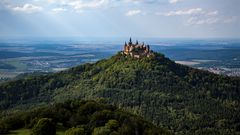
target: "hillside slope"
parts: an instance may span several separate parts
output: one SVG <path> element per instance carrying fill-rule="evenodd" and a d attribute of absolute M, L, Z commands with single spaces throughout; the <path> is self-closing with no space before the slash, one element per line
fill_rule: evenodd
<path fill-rule="evenodd" d="M 240 104 L 240 79 L 216 75 L 208 72 L 195 69 L 175 63 L 161 54 L 155 53 L 154 57 L 150 58 L 134 59 L 130 57 L 123 57 L 120 53 L 108 59 L 99 61 L 94 64 L 86 64 L 61 72 L 54 74 L 35 77 L 30 77 L 23 79 L 6 83 L 0 85 L 0 108 L 2 109 L 31 106 L 31 105 L 42 104 L 50 102 L 62 102 L 69 99 L 89 99 L 104 98 L 110 103 L 118 105 L 120 107 L 136 114 L 140 114 L 157 125 L 160 125 L 168 128 L 176 133 L 203 134 L 223 133 L 228 134 L 240 132 Z"/>

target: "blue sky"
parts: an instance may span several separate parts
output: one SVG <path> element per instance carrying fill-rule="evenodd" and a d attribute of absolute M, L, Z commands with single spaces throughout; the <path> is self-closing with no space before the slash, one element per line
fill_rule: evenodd
<path fill-rule="evenodd" d="M 0 38 L 21 37 L 69 37 L 73 36 L 78 37 L 136 37 L 181 38 L 240 38 L 240 0 L 20 0 L 0 0 Z"/>

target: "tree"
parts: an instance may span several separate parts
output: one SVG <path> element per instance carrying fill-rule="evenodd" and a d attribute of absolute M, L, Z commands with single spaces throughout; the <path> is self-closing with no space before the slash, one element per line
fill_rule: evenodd
<path fill-rule="evenodd" d="M 56 135 L 56 128 L 55 123 L 51 120 L 53 119 L 46 118 L 42 118 L 42 120 L 41 118 L 33 128 L 32 131 L 32 135 Z"/>
<path fill-rule="evenodd" d="M 104 126 L 105 127 L 100 127 L 94 128 L 94 130 L 92 134 L 93 135 L 109 135 L 111 132 L 112 131 L 108 128 Z"/>
<path fill-rule="evenodd" d="M 107 127 L 112 130 L 116 130 L 119 126 L 119 122 L 116 120 L 109 120 L 105 125 L 105 127 Z"/>
<path fill-rule="evenodd" d="M 76 128 L 75 127 L 68 129 L 65 133 L 65 135 L 85 135 L 85 133 L 84 128 Z"/>
<path fill-rule="evenodd" d="M 118 134 L 116 131 L 113 130 L 117 130 L 119 126 L 119 122 L 116 120 L 110 120 L 104 125 L 106 126 L 94 128 L 94 130 L 92 134 L 93 135 L 108 135 L 112 134 L 110 135 L 115 134 L 113 135 Z"/>

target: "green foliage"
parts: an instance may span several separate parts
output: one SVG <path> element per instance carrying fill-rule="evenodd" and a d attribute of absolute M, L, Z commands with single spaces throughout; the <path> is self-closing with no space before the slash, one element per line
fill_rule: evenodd
<path fill-rule="evenodd" d="M 156 132 L 162 129 L 155 126 L 139 117 L 119 110 L 115 106 L 99 103 L 95 101 L 80 101 L 75 100 L 71 101 L 67 101 L 63 103 L 60 103 L 41 108 L 28 111 L 17 112 L 5 117 L 0 123 L 4 124 L 8 126 L 10 130 L 14 130 L 22 128 L 32 127 L 28 125 L 34 125 L 32 131 L 32 135 L 47 135 L 56 134 L 56 129 L 54 123 L 61 125 L 68 129 L 65 134 L 67 135 L 88 134 L 93 134 L 91 133 L 98 134 L 108 133 L 115 134 L 119 134 L 120 132 L 119 130 L 122 126 L 127 127 L 130 129 L 127 133 L 137 132 L 141 133 L 149 131 Z M 18 126 L 14 126 L 16 123 L 11 121 L 20 121 Z M 165 129 L 166 133 L 169 132 Z"/>
<path fill-rule="evenodd" d="M 52 120 L 52 119 L 47 118 L 43 118 L 39 120 L 37 124 L 33 127 L 32 131 L 32 135 L 56 135 L 56 128 L 55 124 Z"/>
<path fill-rule="evenodd" d="M 115 120 L 112 119 L 108 121 L 105 125 L 105 126 L 98 127 L 94 128 L 94 129 L 92 133 L 92 135 L 110 135 L 111 133 L 111 135 L 115 134 L 113 135 L 117 134 L 116 135 L 120 133 L 116 130 L 120 127 L 120 126 L 119 122 L 116 120 Z"/>
<path fill-rule="evenodd" d="M 105 127 L 100 127 L 94 128 L 94 130 L 92 134 L 93 135 L 109 135 L 111 132 L 112 131 L 108 128 L 104 126 Z"/>
<path fill-rule="evenodd" d="M 178 134 L 190 134 L 218 132 L 222 134 L 226 134 L 230 131 L 234 133 L 239 133 L 240 117 L 240 78 L 222 76 L 177 64 L 160 54 L 156 53 L 154 57 L 148 58 L 136 59 L 129 57 L 124 57 L 119 53 L 109 59 L 99 61 L 93 64 L 84 64 L 59 73 L 34 77 L 29 77 L 15 81 L 4 83 L 0 85 L 0 109 L 6 109 L 21 106 L 27 107 L 37 104 L 53 102 L 62 102 L 71 99 L 106 99 L 107 103 L 115 104 L 123 109 L 142 116 L 156 125 L 160 125 Z M 126 117 L 122 113 L 119 119 L 115 119 L 115 113 L 109 108 L 100 108 L 94 104 L 90 103 L 84 107 L 84 106 L 73 115 L 71 110 L 57 110 L 65 113 L 57 113 L 65 126 L 71 127 L 75 125 L 79 125 L 91 123 L 88 130 L 92 130 L 98 127 L 104 127 L 105 123 L 110 119 L 114 119 L 120 123 L 126 123 L 121 125 L 118 130 L 124 133 L 132 129 L 130 125 L 122 120 Z M 150 134 L 153 131 L 144 131 Z M 29 118 L 28 121 L 34 121 Z M 134 126 L 139 125 L 136 122 Z"/>
<path fill-rule="evenodd" d="M 65 133 L 65 135 L 85 135 L 84 128 L 73 128 L 75 127 L 68 129 Z"/>
<path fill-rule="evenodd" d="M 112 130 L 115 130 L 120 126 L 118 121 L 116 120 L 109 120 L 105 125 L 105 127 L 107 127 Z"/>

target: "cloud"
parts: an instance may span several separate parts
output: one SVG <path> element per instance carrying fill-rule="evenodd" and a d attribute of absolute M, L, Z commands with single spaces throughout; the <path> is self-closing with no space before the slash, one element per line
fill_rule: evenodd
<path fill-rule="evenodd" d="M 190 17 L 187 21 L 188 25 L 200 25 L 209 24 L 207 25 L 214 24 L 218 24 L 216 23 L 222 24 L 231 23 L 235 21 L 236 21 L 236 17 L 231 17 L 227 18 L 218 16 L 200 16 L 196 17 Z"/>
<path fill-rule="evenodd" d="M 169 3 L 172 4 L 178 3 L 179 2 L 183 0 L 169 0 Z"/>
<path fill-rule="evenodd" d="M 161 15 L 168 16 L 186 16 L 188 17 L 186 21 L 188 25 L 208 25 L 220 23 L 231 23 L 235 21 L 237 19 L 233 17 L 231 18 L 226 18 L 222 15 L 219 14 L 219 11 L 215 10 L 216 11 L 206 11 L 201 8 L 192 8 L 190 9 L 184 10 L 170 11 L 166 13 L 156 12 L 155 15 Z M 184 17 L 185 20 L 186 17 Z"/>
<path fill-rule="evenodd" d="M 163 14 L 166 16 L 177 16 L 188 15 L 199 14 L 203 13 L 203 12 L 202 8 L 194 8 L 186 10 L 171 11 L 167 13 Z"/>
<path fill-rule="evenodd" d="M 36 6 L 32 4 L 27 3 L 22 6 L 13 7 L 12 10 L 14 11 L 18 11 L 22 12 L 31 13 L 42 11 L 43 8 L 39 6 Z"/>
<path fill-rule="evenodd" d="M 213 12 L 206 13 L 206 15 L 211 16 L 215 16 L 219 14 L 218 11 L 211 11 Z"/>
<path fill-rule="evenodd" d="M 51 5 L 55 5 L 65 7 L 64 9 L 72 10 L 70 9 L 72 9 L 78 12 L 81 12 L 82 10 L 89 9 L 93 9 L 105 6 L 106 4 L 107 6 L 110 1 L 111 0 L 47 0 L 47 2 Z M 57 9 L 57 11 L 62 11 L 61 9 Z"/>
<path fill-rule="evenodd" d="M 123 2 L 130 3 L 138 4 L 143 1 L 140 0 L 123 0 Z"/>
<path fill-rule="evenodd" d="M 108 4 L 110 0 L 87 0 L 89 1 L 85 0 L 49 0 L 47 1 L 51 4 L 55 4 L 63 6 L 74 9 L 74 10 L 79 12 L 80 11 L 84 10 L 85 9 L 93 9 L 97 8 L 102 7 Z"/>
<path fill-rule="evenodd" d="M 127 16 L 132 16 L 140 14 L 142 11 L 140 10 L 131 10 L 127 12 L 126 15 Z"/>
<path fill-rule="evenodd" d="M 65 8 L 55 8 L 51 10 L 56 13 L 67 11 L 67 9 Z"/>
<path fill-rule="evenodd" d="M 93 0 L 89 2 L 88 2 L 81 0 L 76 0 L 72 1 L 66 4 L 72 7 L 76 10 L 80 10 L 88 8 L 97 8 L 107 4 L 108 2 L 108 0 Z"/>
<path fill-rule="evenodd" d="M 192 17 L 188 19 L 187 23 L 191 25 L 197 25 L 210 24 L 214 24 L 219 22 L 220 20 L 220 19 L 216 17 L 204 18 L 194 17 Z"/>
<path fill-rule="evenodd" d="M 65 0 L 47 0 L 48 3 L 53 4 L 57 3 L 58 4 L 62 5 L 66 4 L 67 1 Z"/>
<path fill-rule="evenodd" d="M 218 16 L 219 14 L 219 12 L 217 10 L 213 11 L 206 11 L 201 8 L 189 8 L 191 9 L 184 10 L 170 11 L 166 13 L 157 12 L 154 14 L 158 15 L 171 16 L 185 16 L 183 15 L 187 16 L 185 15 L 192 16 L 197 16 L 195 15 L 202 16 Z"/>

